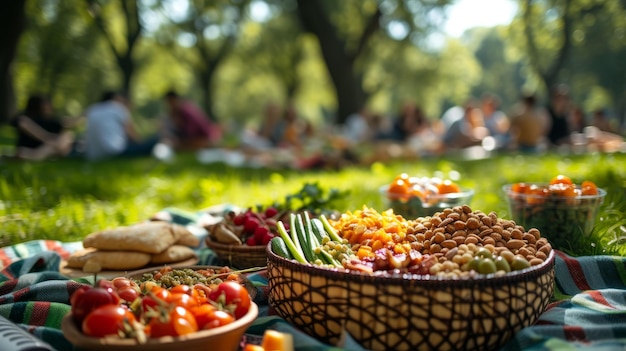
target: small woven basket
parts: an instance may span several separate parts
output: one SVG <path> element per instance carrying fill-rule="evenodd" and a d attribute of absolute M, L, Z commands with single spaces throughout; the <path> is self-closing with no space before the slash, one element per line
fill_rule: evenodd
<path fill-rule="evenodd" d="M 219 258 L 224 261 L 230 266 L 235 268 L 242 269 L 257 267 L 264 267 L 267 263 L 267 255 L 265 246 L 229 245 L 214 241 L 208 236 L 205 241 L 207 246 L 214 251 Z"/>
<path fill-rule="evenodd" d="M 377 276 L 333 270 L 302 264 L 277 256 L 268 248 L 268 268 L 269 302 L 278 315 L 308 334 L 331 344 L 338 342 L 344 329 L 362 346 L 371 350 L 492 350 L 500 348 L 521 329 L 534 323 L 549 303 L 554 290 L 554 250 L 543 264 L 503 276 L 456 280 L 417 275 Z"/>

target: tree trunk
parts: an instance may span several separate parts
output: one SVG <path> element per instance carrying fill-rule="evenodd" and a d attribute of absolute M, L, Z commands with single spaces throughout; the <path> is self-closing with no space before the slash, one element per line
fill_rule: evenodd
<path fill-rule="evenodd" d="M 125 36 L 126 42 L 126 51 L 118 49 L 114 42 L 113 38 L 107 27 L 106 23 L 100 10 L 93 10 L 91 12 L 97 27 L 104 36 L 109 46 L 115 57 L 119 68 L 122 74 L 122 88 L 125 93 L 130 95 L 131 85 L 136 66 L 133 57 L 134 50 L 143 30 L 139 16 L 139 10 L 137 0 L 126 0 L 121 2 L 124 18 L 126 30 Z M 98 9 L 98 2 L 94 0 L 86 0 L 89 6 L 95 9 Z"/>
<path fill-rule="evenodd" d="M 562 40 L 562 44 L 558 49 L 555 59 L 545 68 L 540 67 L 539 62 L 539 58 L 540 54 L 537 47 L 530 20 L 532 12 L 531 9 L 533 0 L 526 0 L 523 17 L 524 21 L 525 32 L 531 64 L 539 75 L 543 82 L 548 93 L 548 99 L 551 90 L 558 81 L 560 73 L 571 52 L 572 44 L 571 37 L 573 29 L 573 19 L 570 11 L 572 0 L 566 0 L 564 4 L 564 14 L 561 18 L 563 26 L 561 32 Z"/>
<path fill-rule="evenodd" d="M 127 52 L 124 56 L 118 58 L 118 65 L 121 71 L 122 75 L 122 91 L 127 94 L 130 94 L 131 84 L 135 69 L 135 65 L 130 53 L 131 52 Z"/>
<path fill-rule="evenodd" d="M 12 75 L 12 63 L 16 54 L 19 39 L 24 29 L 25 23 L 25 6 L 26 0 L 12 0 L 3 2 L 0 6 L 0 49 L 0 88 L 0 124 L 6 123 L 16 111 Z"/>
<path fill-rule="evenodd" d="M 325 12 L 319 1 L 301 0 L 297 0 L 300 21 L 305 29 L 311 32 L 318 38 L 324 61 L 327 67 L 332 81 L 335 87 L 338 107 L 337 108 L 336 123 L 343 124 L 349 115 L 359 110 L 365 102 L 365 93 L 362 86 L 362 77 L 354 73 L 354 64 L 359 52 L 352 54 L 347 52 L 345 43 L 339 38 L 336 31 Z M 359 45 L 359 49 L 362 49 L 363 45 Z"/>

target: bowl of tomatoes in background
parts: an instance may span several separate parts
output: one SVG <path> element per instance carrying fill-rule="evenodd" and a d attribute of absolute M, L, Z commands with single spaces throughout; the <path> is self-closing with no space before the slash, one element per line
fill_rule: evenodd
<path fill-rule="evenodd" d="M 577 185 L 569 176 L 559 175 L 552 178 L 549 182 L 543 183 L 521 182 L 504 185 L 503 190 L 508 202 L 511 218 L 518 224 L 527 228 L 536 228 L 540 230 L 541 234 L 549 240 L 554 248 L 561 249 L 567 249 L 571 247 L 570 243 L 578 240 L 581 236 L 588 235 L 592 232 L 599 209 L 607 193 L 604 189 L 597 187 L 592 181 L 586 180 Z"/>
<path fill-rule="evenodd" d="M 394 178 L 392 182 L 383 186 L 379 190 L 386 208 L 391 208 L 395 213 L 408 219 L 427 216 L 430 216 L 444 209 L 460 205 L 469 205 L 474 194 L 473 189 L 465 189 L 461 187 L 455 182 L 449 179 L 444 179 L 437 177 L 413 177 L 403 173 Z"/>

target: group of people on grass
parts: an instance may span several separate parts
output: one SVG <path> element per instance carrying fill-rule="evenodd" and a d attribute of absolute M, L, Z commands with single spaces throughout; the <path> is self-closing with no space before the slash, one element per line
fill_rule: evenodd
<path fill-rule="evenodd" d="M 239 136 L 241 148 L 253 152 L 278 149 L 289 150 L 304 155 L 303 150 L 314 148 L 316 152 L 302 156 L 314 164 L 338 161 L 360 162 L 356 150 L 364 146 L 381 145 L 389 152 L 391 146 L 399 146 L 415 156 L 440 155 L 474 147 L 495 150 L 534 152 L 576 143 L 582 137 L 584 142 L 594 141 L 604 144 L 608 142 L 623 143 L 623 137 L 618 134 L 601 110 L 593 111 L 593 119 L 587 120 L 579 107 L 572 103 L 567 86 L 559 85 L 553 89 L 545 107 L 539 105 L 534 94 L 524 94 L 508 114 L 501 109 L 498 97 L 493 94 L 485 94 L 479 99 L 468 99 L 465 104 L 448 108 L 439 119 L 429 119 L 415 102 L 404 102 L 397 115 L 386 118 L 363 108 L 348 117 L 343 125 L 327 125 L 315 130 L 311 122 L 300 116 L 294 104 L 288 104 L 284 109 L 275 103 L 268 103 L 257 128 L 243 128 Z M 197 105 L 173 91 L 166 93 L 163 98 L 167 109 L 167 118 L 161 119 L 157 134 L 141 137 L 134 126 L 129 101 L 124 94 L 111 91 L 103 93 L 102 99 L 87 108 L 82 119 L 55 119 L 50 101 L 40 95 L 31 96 L 23 112 L 12 122 L 17 131 L 16 156 L 23 159 L 38 160 L 56 156 L 82 156 L 90 161 L 116 157 L 153 155 L 159 146 L 176 151 L 194 151 L 221 146 L 224 130 Z M 81 122 L 85 123 L 84 133 L 79 137 L 69 131 Z"/>
<path fill-rule="evenodd" d="M 183 98 L 173 91 L 169 91 L 163 98 L 167 107 L 167 118 L 163 119 L 157 133 L 146 137 L 140 136 L 131 116 L 129 99 L 123 94 L 112 90 L 102 94 L 101 100 L 88 107 L 84 114 L 84 118 L 60 119 L 55 116 L 49 99 L 43 95 L 33 95 L 29 97 L 25 109 L 12 122 L 17 132 L 15 157 L 30 160 L 41 160 L 52 157 L 63 157 L 70 156 L 83 157 L 89 160 L 98 160 L 116 157 L 126 157 L 151 155 L 158 143 L 174 150 L 192 150 L 219 145 L 222 135 L 219 125 L 211 121 L 201 109 L 191 101 Z M 71 131 L 79 123 L 84 123 L 84 133 L 79 137 Z"/>

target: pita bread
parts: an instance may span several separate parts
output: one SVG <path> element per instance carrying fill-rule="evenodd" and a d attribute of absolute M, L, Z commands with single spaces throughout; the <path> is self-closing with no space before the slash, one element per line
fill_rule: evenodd
<path fill-rule="evenodd" d="M 182 245 L 190 247 L 196 247 L 200 245 L 200 239 L 185 227 L 181 225 L 176 224 L 172 224 L 173 229 L 178 239 L 174 244 Z"/>
<path fill-rule="evenodd" d="M 173 245 L 164 251 L 158 254 L 152 255 L 151 263 L 156 264 L 163 264 L 179 262 L 185 260 L 197 257 L 195 252 L 190 248 L 186 246 L 180 245 Z"/>
<path fill-rule="evenodd" d="M 89 234 L 83 240 L 83 246 L 87 248 L 94 248 L 102 250 L 117 251 L 134 251 L 152 254 L 160 253 L 175 243 L 180 240 L 187 243 L 191 242 L 189 235 L 194 236 L 185 227 L 165 222 L 145 222 L 130 226 L 124 226 L 101 231 Z"/>
<path fill-rule="evenodd" d="M 104 270 L 128 270 L 141 268 L 145 266 L 149 263 L 152 256 L 143 252 L 123 251 L 110 251 L 88 250 L 74 252 L 67 260 L 67 267 L 81 269 L 86 272 L 98 272 Z"/>

